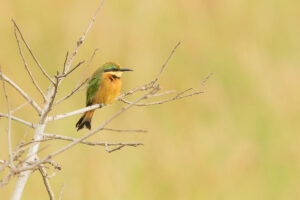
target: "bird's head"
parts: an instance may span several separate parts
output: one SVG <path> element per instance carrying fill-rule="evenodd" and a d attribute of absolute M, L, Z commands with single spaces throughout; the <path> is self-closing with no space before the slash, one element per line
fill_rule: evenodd
<path fill-rule="evenodd" d="M 125 68 L 122 68 L 119 64 L 112 62 L 107 62 L 109 63 L 105 63 L 103 66 L 104 73 L 108 73 L 114 75 L 118 77 L 121 77 L 123 72 L 126 71 L 133 71 L 133 70 Z"/>

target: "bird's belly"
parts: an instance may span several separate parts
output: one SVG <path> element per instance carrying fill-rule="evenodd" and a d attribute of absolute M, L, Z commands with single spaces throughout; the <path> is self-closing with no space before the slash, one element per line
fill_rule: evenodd
<path fill-rule="evenodd" d="M 120 91 L 121 85 L 121 81 L 122 80 L 118 79 L 112 81 L 108 79 L 109 80 L 103 80 L 103 82 L 101 82 L 96 95 L 95 96 L 94 102 L 98 103 L 109 104 L 118 96 Z"/>

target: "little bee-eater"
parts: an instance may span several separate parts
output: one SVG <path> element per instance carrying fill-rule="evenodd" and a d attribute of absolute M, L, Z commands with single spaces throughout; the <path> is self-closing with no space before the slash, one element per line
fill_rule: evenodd
<path fill-rule="evenodd" d="M 121 87 L 121 76 L 124 71 L 132 71 L 131 69 L 121 68 L 121 66 L 113 62 L 108 62 L 103 65 L 96 70 L 89 81 L 86 96 L 86 106 L 90 106 L 94 104 L 108 104 L 112 102 L 119 94 Z M 84 113 L 82 117 L 79 120 L 76 125 L 77 131 L 85 127 L 91 130 L 91 120 L 95 110 L 91 110 Z"/>

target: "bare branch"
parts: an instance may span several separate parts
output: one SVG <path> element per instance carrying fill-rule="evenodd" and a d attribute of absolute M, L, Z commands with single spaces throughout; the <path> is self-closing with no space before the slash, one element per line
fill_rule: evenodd
<path fill-rule="evenodd" d="M 14 32 L 15 38 L 17 42 L 18 47 L 20 55 L 21 55 L 25 68 L 29 75 L 34 85 L 40 93 L 42 96 L 44 100 L 46 100 L 46 96 L 45 95 L 35 80 L 30 70 L 29 69 L 26 61 L 21 48 L 19 39 L 18 38 L 16 31 L 16 26 L 14 26 Z"/>
<path fill-rule="evenodd" d="M 19 106 L 15 108 L 15 109 L 11 111 L 11 115 L 12 114 L 17 111 L 24 107 L 25 106 L 30 102 L 28 101 L 25 102 Z"/>
<path fill-rule="evenodd" d="M 28 100 L 31 105 L 36 109 L 39 114 L 41 113 L 41 109 L 35 101 L 28 96 L 28 94 L 27 94 L 17 85 L 5 75 L 1 72 L 0 73 L 0 77 L 1 75 L 2 79 L 8 83 L 13 87 L 27 100 Z"/>
<path fill-rule="evenodd" d="M 11 119 L 21 123 L 29 127 L 34 128 L 35 128 L 35 125 L 34 124 L 21 119 L 13 116 L 11 115 L 6 114 L 2 113 L 0 113 L 0 117 L 4 117 L 7 118 L 11 117 Z"/>
<path fill-rule="evenodd" d="M 54 84 L 54 82 L 51 78 L 46 72 L 37 59 L 33 53 L 31 49 L 26 41 L 23 36 L 23 35 L 18 26 L 14 20 L 13 18 L 12 21 L 13 23 L 15 28 L 16 28 L 20 35 L 22 40 L 30 53 L 35 62 L 38 66 L 42 72 L 51 82 L 52 83 Z"/>
<path fill-rule="evenodd" d="M 64 63 L 63 68 L 62 74 L 65 74 L 66 71 L 65 70 L 67 59 L 68 61 L 69 52 L 67 51 Z"/>
<path fill-rule="evenodd" d="M 75 85 L 74 89 L 75 88 L 78 87 L 78 86 L 82 80 L 86 75 L 87 71 L 93 60 L 95 55 L 98 50 L 98 48 L 96 48 L 93 53 L 88 63 L 83 72 L 81 76 Z"/>
<path fill-rule="evenodd" d="M 178 91 L 174 90 L 171 90 L 167 91 L 155 94 L 150 97 L 153 97 L 164 96 L 164 95 L 176 93 Z"/>
<path fill-rule="evenodd" d="M 56 82 L 53 84 L 53 88 L 52 89 L 50 94 L 49 92 L 50 100 L 51 101 L 49 101 L 47 106 L 43 108 L 44 112 L 41 118 L 42 121 L 46 120 L 47 118 L 48 113 L 50 112 L 53 106 L 54 101 L 57 94 L 58 88 L 59 85 L 62 79 L 60 78 L 56 78 Z"/>
<path fill-rule="evenodd" d="M 120 100 L 122 98 L 126 96 L 131 95 L 139 91 L 145 91 L 151 88 L 153 88 L 153 85 L 150 83 L 152 82 L 148 83 L 142 86 L 138 87 L 135 88 L 120 95 L 116 98 L 116 100 Z"/>
<path fill-rule="evenodd" d="M 158 101 L 146 103 L 138 103 L 134 105 L 139 106 L 149 106 L 161 104 L 176 100 L 177 100 L 191 96 L 196 95 L 203 93 L 202 91 L 196 91 L 192 93 L 185 95 L 181 95 L 192 88 L 189 88 L 189 89 L 177 94 L 176 96 L 166 99 Z M 128 104 L 129 104 L 133 103 L 123 98 L 120 98 L 122 99 L 118 99 L 121 101 Z"/>
<path fill-rule="evenodd" d="M 84 113 L 84 112 L 92 110 L 103 107 L 105 105 L 103 104 L 94 104 L 94 105 L 82 108 L 68 113 L 56 115 L 57 116 L 51 116 L 47 117 L 47 121 L 52 121 L 57 120 L 68 117 L 79 114 Z"/>
<path fill-rule="evenodd" d="M 130 146 L 137 147 L 135 146 L 144 145 L 141 143 L 131 143 L 113 142 L 93 142 L 82 140 L 84 141 L 80 141 L 81 145 L 82 144 L 93 146 L 120 146 L 118 145 Z M 78 138 L 74 138 L 66 136 L 65 136 L 54 134 L 45 133 L 44 135 L 45 139 L 38 142 L 49 141 L 46 139 L 50 139 L 54 140 L 55 139 L 69 141 L 74 141 L 78 140 Z M 104 130 L 103 128 L 102 130 Z M 100 129 L 99 131 L 101 131 Z"/>
<path fill-rule="evenodd" d="M 121 150 L 124 146 L 125 148 L 125 145 L 121 145 L 112 149 L 109 149 L 108 145 L 105 145 L 105 150 L 109 153 L 111 153 L 117 150 Z"/>
<path fill-rule="evenodd" d="M 73 142 L 79 139 L 66 136 L 54 134 L 44 133 L 44 138 L 40 140 L 34 140 L 23 144 L 19 147 L 24 147 L 34 143 L 38 143 L 45 142 L 53 140 L 58 140 L 71 141 Z M 79 143 L 92 146 L 121 146 L 119 145 L 138 147 L 136 146 L 143 145 L 142 143 L 132 143 L 114 142 L 93 142 L 84 140 L 80 142 Z M 110 130 L 105 128 L 101 130 Z M 114 130 L 113 128 L 112 130 Z M 99 131 L 101 131 L 100 129 Z"/>
<path fill-rule="evenodd" d="M 147 133 L 148 131 L 147 130 L 139 129 L 135 130 L 125 129 L 117 129 L 107 128 L 103 128 L 103 130 L 105 130 L 115 132 L 132 132 Z"/>
<path fill-rule="evenodd" d="M 80 85 L 73 89 L 75 90 L 71 91 L 71 93 L 60 99 L 55 102 L 55 105 L 58 104 L 63 101 L 69 98 L 70 97 L 78 91 L 79 91 L 79 90 L 84 84 L 90 80 L 90 78 L 87 78 L 87 79 L 80 84 Z"/>
<path fill-rule="evenodd" d="M 181 43 L 182 42 L 178 42 L 173 49 L 165 62 L 162 66 L 160 71 L 156 77 L 152 82 L 153 85 L 156 83 L 162 73 L 164 69 L 168 63 L 172 56 L 175 52 L 177 48 Z"/>
<path fill-rule="evenodd" d="M 8 95 L 6 89 L 5 82 L 2 78 L 3 88 L 7 104 L 8 114 L 9 115 L 8 118 L 8 127 L 7 131 L 8 141 L 8 145 L 9 159 L 11 167 L 14 169 L 13 159 L 12 152 L 11 135 L 11 117 L 10 104 Z M 2 72 L 1 65 L 0 66 L 0 72 Z"/>
<path fill-rule="evenodd" d="M 38 149 L 36 153 L 31 153 L 33 154 L 28 153 L 25 158 L 26 159 L 20 160 L 20 164 L 21 164 L 25 163 L 29 165 L 34 163 L 36 161 L 30 161 L 31 158 L 34 158 L 34 160 L 38 160 L 38 158 L 37 154 L 42 151 L 49 147 L 51 145 L 47 145 L 43 147 L 39 149 Z M 35 170 L 39 168 L 40 167 L 36 167 L 38 166 L 38 165 L 33 168 L 31 168 L 31 170 Z M 49 163 L 50 161 L 50 159 L 44 162 L 45 163 Z M 20 172 L 18 170 L 14 170 L 15 174 L 16 173 Z M 34 144 L 33 142 L 32 144 Z"/>
<path fill-rule="evenodd" d="M 80 66 L 80 65 L 84 63 L 86 61 L 80 61 L 78 64 L 66 73 L 61 74 L 63 75 L 56 76 L 56 78 L 60 78 L 65 77 L 67 76 Z"/>
<path fill-rule="evenodd" d="M 64 183 L 63 183 L 61 188 L 60 193 L 58 200 L 61 200 L 62 198 L 64 187 Z"/>
<path fill-rule="evenodd" d="M 50 200 L 54 200 L 54 195 L 52 190 L 48 179 L 47 176 L 46 170 L 42 167 L 40 167 L 39 170 L 42 176 L 44 184 L 49 195 Z"/>
<path fill-rule="evenodd" d="M 10 171 L 7 176 L 6 176 L 1 180 L 0 181 L 0 187 L 1 189 L 4 185 L 8 184 L 9 181 L 13 175 Z"/>
<path fill-rule="evenodd" d="M 201 83 L 198 89 L 199 91 L 201 87 L 203 87 L 208 80 L 213 74 L 213 72 L 211 72 Z"/>

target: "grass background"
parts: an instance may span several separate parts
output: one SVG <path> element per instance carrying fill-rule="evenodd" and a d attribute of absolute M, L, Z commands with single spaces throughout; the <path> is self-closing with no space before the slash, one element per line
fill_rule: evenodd
<path fill-rule="evenodd" d="M 64 168 L 50 182 L 57 197 L 63 182 L 65 184 L 63 199 L 104 199 L 108 200 L 123 199 L 226 199 L 231 200 L 264 199 L 298 199 L 300 195 L 299 187 L 300 183 L 300 77 L 300 36 L 300 2 L 296 0 L 285 1 L 275 0 L 260 1 L 256 0 L 165 0 L 141 1 L 135 0 L 119 1 L 107 0 L 75 61 L 88 60 L 94 48 L 100 48 L 89 72 L 90 74 L 104 62 L 112 60 L 136 70 L 124 75 L 122 92 L 152 80 L 173 47 L 179 41 L 183 41 L 161 78 L 160 82 L 164 89 L 175 89 L 179 91 L 191 87 L 197 86 L 211 72 L 215 72 L 207 84 L 202 95 L 158 106 L 131 109 L 113 122 L 109 127 L 120 128 L 141 128 L 149 130 L 148 134 L 121 134 L 104 132 L 93 137 L 96 141 L 113 141 L 144 142 L 146 146 L 137 148 L 128 148 L 109 154 L 100 147 L 90 147 L 79 145 L 54 159 Z M 0 62 L 4 73 L 18 84 L 40 104 L 42 100 L 26 73 L 14 39 L 11 18 L 16 20 L 33 50 L 50 75 L 61 69 L 66 51 L 73 50 L 75 43 L 87 26 L 99 3 L 95 0 L 36 1 L 30 0 L 16 1 L 2 0 L 0 8 Z M 74 127 L 79 115 L 56 122 L 50 122 L 45 132 L 77 137 L 84 135 L 87 131 L 77 133 Z M 34 173 L 28 180 L 22 199 L 49 199 L 39 173 Z M 70 111 L 82 107 L 85 102 L 85 93 L 81 92 L 55 109 L 52 114 Z M 122 106 L 122 102 L 114 102 L 112 105 L 97 111 L 93 120 L 93 128 L 105 120 Z M 0 119 L 0 159 L 7 159 L 6 119 Z M 78 70 L 64 82 L 64 86 L 59 93 L 60 98 L 71 90 L 82 72 L 83 68 Z M 43 89 L 47 89 L 48 83 L 39 71 L 27 52 L 25 53 L 28 63 Z M 37 123 L 36 113 L 29 105 L 15 115 Z M 17 143 L 27 130 L 24 126 L 13 122 L 13 144 Z M 9 86 L 8 90 L 13 108 L 24 102 L 25 100 Z M 9 184 L 0 190 L 0 199 L 9 199 L 14 187 L 15 178 Z M 57 142 L 52 144 L 40 155 L 42 156 L 68 143 Z M 1 88 L 0 111 L 6 112 L 5 99 Z M 33 135 L 32 130 L 28 130 L 27 140 Z"/>

